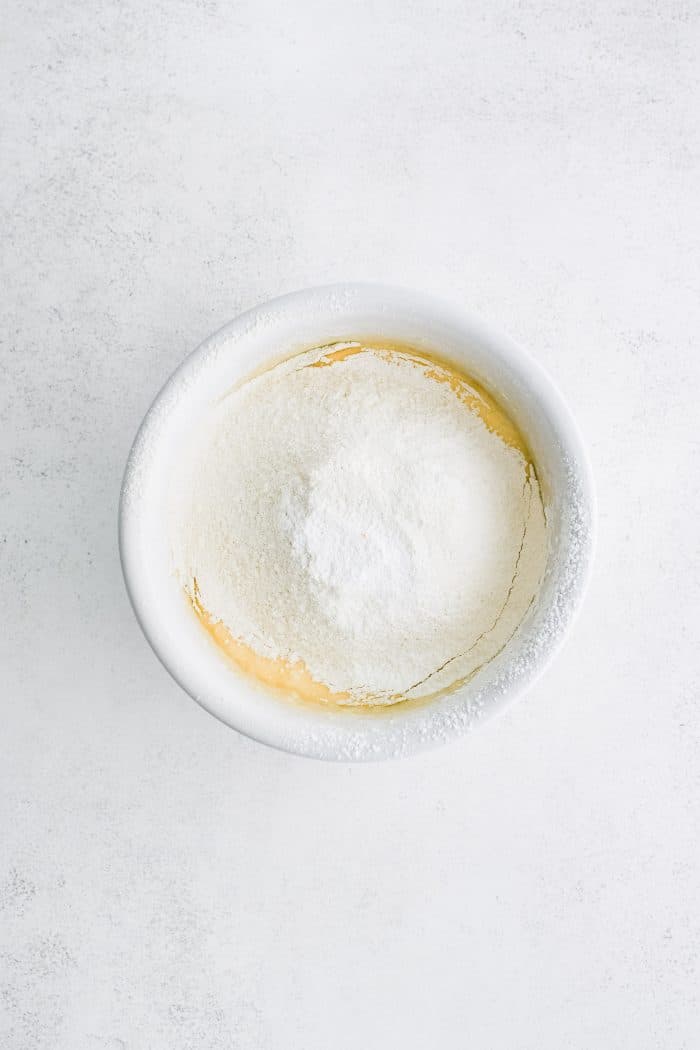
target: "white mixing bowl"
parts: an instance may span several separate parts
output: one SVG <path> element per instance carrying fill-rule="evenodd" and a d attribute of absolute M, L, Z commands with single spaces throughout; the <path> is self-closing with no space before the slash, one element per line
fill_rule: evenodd
<path fill-rule="evenodd" d="M 184 362 L 158 394 L 137 435 L 125 471 L 120 510 L 120 548 L 125 581 L 135 612 L 149 643 L 170 673 L 194 699 L 228 725 L 258 740 L 292 752 L 325 759 L 368 760 L 409 754 L 448 741 L 522 694 L 546 666 L 560 646 L 583 595 L 592 557 L 594 530 L 594 494 L 588 461 L 577 428 L 562 398 L 542 368 L 517 345 L 458 308 L 407 290 L 368 284 L 341 284 L 296 292 L 250 310 L 204 341 Z M 336 341 L 382 338 L 440 354 L 494 393 L 526 436 L 538 470 L 548 521 L 549 551 L 545 578 L 533 607 L 507 646 L 463 687 L 423 706 L 397 705 L 377 713 L 319 708 L 285 701 L 240 675 L 212 641 L 187 603 L 171 566 L 168 487 L 172 469 L 188 437 L 216 398 L 264 365 L 302 350 Z"/>

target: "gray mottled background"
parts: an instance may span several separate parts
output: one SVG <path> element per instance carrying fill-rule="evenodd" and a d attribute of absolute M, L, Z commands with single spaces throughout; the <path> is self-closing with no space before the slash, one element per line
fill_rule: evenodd
<path fill-rule="evenodd" d="M 0 518 L 4 622 L 0 642 L 0 1046 L 5 1050 L 348 1050 L 391 1047 L 508 1050 L 690 1050 L 700 1044 L 700 715 L 698 710 L 700 285 L 699 3 L 414 2 L 84 2 L 28 0 L 5 11 L 0 59 L 2 134 Z M 399 764 L 361 767 L 323 765 L 266 750 L 216 723 L 184 695 L 159 666 L 137 629 L 123 590 L 115 543 L 120 474 L 135 430 L 159 384 L 202 337 L 248 306 L 295 287 L 344 278 L 380 279 L 416 286 L 462 302 L 524 342 L 547 367 L 572 403 L 592 452 L 600 499 L 600 548 L 589 597 L 565 652 L 523 703 L 459 745 Z"/>

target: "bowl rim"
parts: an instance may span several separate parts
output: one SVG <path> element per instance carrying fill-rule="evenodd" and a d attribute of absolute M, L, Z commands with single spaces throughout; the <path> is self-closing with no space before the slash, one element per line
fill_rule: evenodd
<path fill-rule="evenodd" d="M 205 338 L 179 365 L 156 394 L 139 427 L 127 460 L 120 494 L 118 532 L 119 553 L 127 594 L 138 622 L 153 652 L 176 682 L 209 713 L 250 738 L 288 752 L 315 758 L 343 761 L 365 761 L 412 754 L 443 744 L 508 707 L 536 682 L 560 651 L 579 611 L 590 578 L 596 542 L 596 498 L 591 464 L 579 428 L 563 397 L 544 367 L 526 350 L 472 312 L 433 295 L 398 286 L 371 282 L 340 282 L 297 290 L 253 306 Z M 230 707 L 214 696 L 198 676 L 193 658 L 190 665 L 158 629 L 158 612 L 138 577 L 141 536 L 139 502 L 128 498 L 135 479 L 153 470 L 152 444 L 158 442 L 158 430 L 183 388 L 206 372 L 222 346 L 245 338 L 263 320 L 269 324 L 341 302 L 351 311 L 370 301 L 376 307 L 381 300 L 417 314 L 450 322 L 468 338 L 494 348 L 508 368 L 516 365 L 531 394 L 543 406 L 566 451 L 583 511 L 578 526 L 579 554 L 573 576 L 567 583 L 566 604 L 559 612 L 558 629 L 518 673 L 505 664 L 498 680 L 488 681 L 488 667 L 478 675 L 484 696 L 459 703 L 466 686 L 426 706 L 423 711 L 436 714 L 450 698 L 450 710 L 440 719 L 410 718 L 398 707 L 382 718 L 344 715 L 329 717 L 330 712 L 308 707 L 295 732 L 293 706 L 257 687 L 230 668 L 231 695 L 240 690 L 255 701 L 265 696 L 267 716 L 259 718 L 261 708 L 251 708 L 254 717 L 245 717 L 242 704 L 232 717 Z"/>

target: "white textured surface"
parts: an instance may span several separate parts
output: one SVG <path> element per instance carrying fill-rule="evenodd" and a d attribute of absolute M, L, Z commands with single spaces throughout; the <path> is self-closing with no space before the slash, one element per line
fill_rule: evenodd
<path fill-rule="evenodd" d="M 9 1050 L 219 1050 L 223 1048 L 487 1047 L 492 1050 L 691 1048 L 700 1040 L 698 605 L 698 331 L 700 131 L 697 114 L 700 13 L 695 3 L 578 4 L 234 3 L 75 4 L 64 2 L 16 6 L 7 17 L 0 65 L 4 108 L 2 282 L 2 546 L 6 625 L 1 638 L 0 1045 Z M 589 597 L 566 650 L 524 702 L 458 745 L 398 764 L 355 767 L 319 764 L 270 751 L 225 729 L 180 692 L 149 653 L 124 596 L 116 550 L 116 509 L 122 467 L 136 427 L 157 387 L 194 344 L 241 309 L 291 288 L 345 277 L 413 284 L 461 300 L 533 349 L 567 394 L 590 443 L 600 500 L 599 551 Z"/>

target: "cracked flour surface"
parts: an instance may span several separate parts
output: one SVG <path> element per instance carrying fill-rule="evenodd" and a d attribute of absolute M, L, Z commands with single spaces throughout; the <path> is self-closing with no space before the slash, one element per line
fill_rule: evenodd
<path fill-rule="evenodd" d="M 410 351 L 347 344 L 313 350 L 283 362 L 225 395 L 203 420 L 173 487 L 173 555 L 176 570 L 197 607 L 232 640 L 227 649 L 240 665 L 299 695 L 312 696 L 307 683 L 320 683 L 324 692 L 312 694 L 342 704 L 383 704 L 435 695 L 464 681 L 503 648 L 526 614 L 537 591 L 546 560 L 546 524 L 539 486 L 524 443 L 510 420 L 485 392 L 451 369 Z"/>

